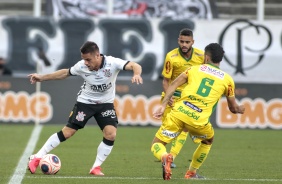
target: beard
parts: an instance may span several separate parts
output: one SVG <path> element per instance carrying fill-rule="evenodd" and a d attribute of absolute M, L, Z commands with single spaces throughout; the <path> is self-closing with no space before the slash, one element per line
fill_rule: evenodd
<path fill-rule="evenodd" d="M 187 54 L 190 50 L 191 52 L 192 47 L 191 47 L 187 49 L 188 50 L 184 52 L 182 48 L 181 47 L 181 51 L 183 54 Z"/>

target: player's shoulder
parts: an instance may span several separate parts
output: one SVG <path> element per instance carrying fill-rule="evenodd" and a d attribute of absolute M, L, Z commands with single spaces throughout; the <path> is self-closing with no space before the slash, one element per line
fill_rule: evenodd
<path fill-rule="evenodd" d="M 179 55 L 178 48 L 176 48 L 172 50 L 167 53 L 167 57 L 171 58 L 175 57 Z"/>
<path fill-rule="evenodd" d="M 75 64 L 76 68 L 83 69 L 88 67 L 86 66 L 83 59 L 79 61 Z"/>
<path fill-rule="evenodd" d="M 109 56 L 107 55 L 103 55 L 104 59 L 104 60 L 109 61 L 113 61 L 117 59 L 117 58 L 110 55 Z"/>
<path fill-rule="evenodd" d="M 119 58 L 109 55 L 103 55 L 105 61 L 108 62 L 118 62 L 124 59 Z"/>
<path fill-rule="evenodd" d="M 193 54 L 200 57 L 204 57 L 204 51 L 198 48 L 193 47 Z"/>
<path fill-rule="evenodd" d="M 209 74 L 212 75 L 216 76 L 216 77 L 224 80 L 225 81 L 233 81 L 233 79 L 230 74 L 229 74 L 221 69 L 217 66 L 210 64 L 203 64 L 199 66 L 200 68 L 199 70 Z"/>
<path fill-rule="evenodd" d="M 225 75 L 225 79 L 229 81 L 233 81 L 233 80 L 232 76 L 228 73 L 224 71 L 223 71 Z"/>

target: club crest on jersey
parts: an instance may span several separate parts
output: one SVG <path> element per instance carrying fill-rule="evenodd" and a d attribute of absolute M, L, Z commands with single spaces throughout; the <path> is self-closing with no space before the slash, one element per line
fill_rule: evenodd
<path fill-rule="evenodd" d="M 110 69 L 105 69 L 103 70 L 104 74 L 105 77 L 109 77 L 113 74 L 110 72 Z"/>
<path fill-rule="evenodd" d="M 83 121 L 84 120 L 84 116 L 85 116 L 87 115 L 83 113 L 85 112 L 78 112 L 77 116 L 76 117 L 77 120 L 79 121 Z"/>
<path fill-rule="evenodd" d="M 230 97 L 230 96 L 234 96 L 234 92 L 232 86 L 230 85 L 228 85 L 228 92 L 227 96 Z"/>
<path fill-rule="evenodd" d="M 167 61 L 165 68 L 166 66 L 166 73 L 168 74 L 169 73 L 171 69 L 171 65 L 170 61 Z"/>

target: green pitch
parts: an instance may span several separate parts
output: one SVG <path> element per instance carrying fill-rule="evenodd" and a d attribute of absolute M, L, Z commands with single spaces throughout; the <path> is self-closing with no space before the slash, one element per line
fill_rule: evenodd
<path fill-rule="evenodd" d="M 150 151 L 150 144 L 158 127 L 119 127 L 115 144 L 111 154 L 102 166 L 105 177 L 95 177 L 87 173 L 95 160 L 97 146 L 102 139 L 102 134 L 97 126 L 86 126 L 85 129 L 78 131 L 75 136 L 63 143 L 52 152 L 60 157 L 62 164 L 61 170 L 55 175 L 43 175 L 38 168 L 36 174 L 31 174 L 26 169 L 27 158 L 24 158 L 24 163 L 20 162 L 24 154 L 29 151 L 26 147 L 32 147 L 32 145 L 28 145 L 34 126 L 30 125 L 14 125 L 0 124 L 0 183 L 3 184 L 13 181 L 20 181 L 24 184 L 34 184 L 38 183 L 43 184 L 58 183 L 62 184 L 81 183 L 85 184 L 92 183 L 106 184 L 107 183 L 137 184 L 178 183 L 176 184 L 186 183 L 225 184 L 232 183 L 236 184 L 247 183 L 282 183 L 282 154 L 281 131 L 269 130 L 215 129 L 215 140 L 209 156 L 199 171 L 199 173 L 207 178 L 206 180 L 184 180 L 183 178 L 193 153 L 196 146 L 188 139 L 180 154 L 175 161 L 177 168 L 173 169 L 172 179 L 169 181 L 163 181 L 162 176 L 161 163 L 156 161 Z M 45 125 L 42 129 L 38 140 L 35 147 L 35 152 L 40 148 L 51 134 L 60 130 L 62 125 Z"/>

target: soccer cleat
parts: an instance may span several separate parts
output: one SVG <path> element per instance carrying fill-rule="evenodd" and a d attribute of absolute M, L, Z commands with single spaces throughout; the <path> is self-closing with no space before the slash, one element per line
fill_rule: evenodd
<path fill-rule="evenodd" d="M 170 167 L 172 168 L 176 168 L 176 164 L 173 162 L 172 162 Z"/>
<path fill-rule="evenodd" d="M 29 158 L 28 169 L 30 170 L 31 174 L 34 174 L 38 166 L 41 159 L 42 158 L 36 158 L 35 155 L 31 155 Z"/>
<path fill-rule="evenodd" d="M 166 180 L 170 180 L 171 178 L 172 173 L 171 170 L 171 164 L 173 161 L 173 156 L 170 154 L 165 154 L 162 158 L 162 163 L 163 175 L 163 179 Z"/>
<path fill-rule="evenodd" d="M 101 176 L 104 176 L 104 173 L 101 172 L 101 167 L 99 166 L 96 167 L 91 169 L 89 173 L 89 174 Z"/>
<path fill-rule="evenodd" d="M 199 175 L 195 172 L 187 171 L 184 177 L 186 179 L 205 179 L 205 177 Z"/>

